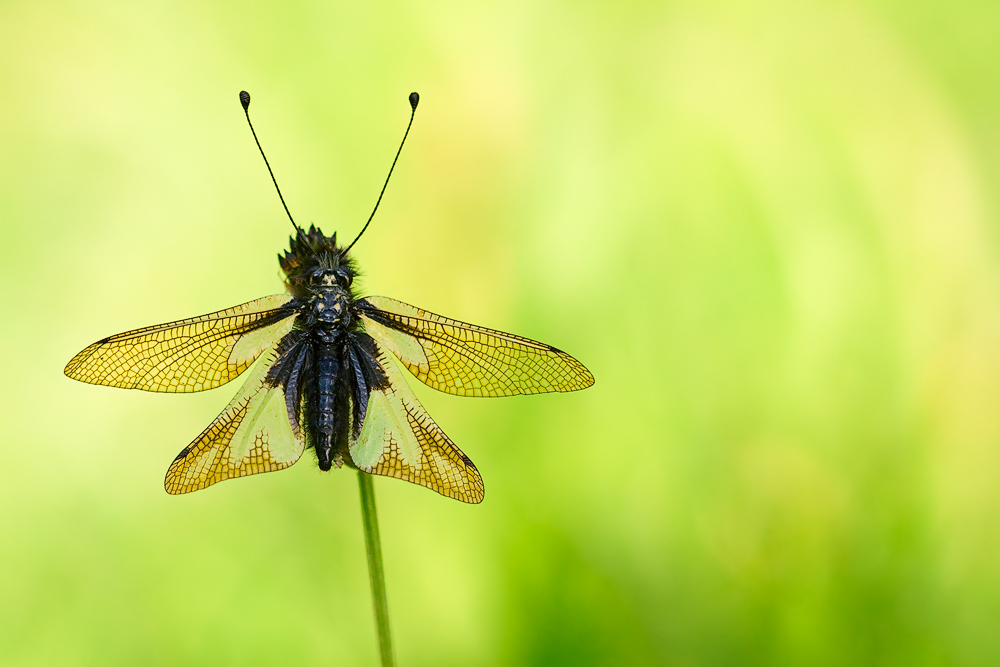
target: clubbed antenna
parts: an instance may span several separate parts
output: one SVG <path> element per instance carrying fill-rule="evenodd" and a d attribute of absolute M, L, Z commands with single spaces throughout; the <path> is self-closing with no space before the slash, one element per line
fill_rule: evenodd
<path fill-rule="evenodd" d="M 250 94 L 246 91 L 239 92 L 239 98 L 255 141 L 260 152 L 274 184 L 280 200 L 289 219 L 297 231 L 298 235 L 302 236 L 302 230 L 295 222 L 284 200 L 272 170 L 261 146 L 249 117 Z"/>
<path fill-rule="evenodd" d="M 341 253 L 341 257 L 345 256 L 346 254 L 361 237 L 369 225 L 375 214 L 383 196 L 392 173 L 406 139 L 414 118 L 416 108 L 419 102 L 419 94 L 413 91 L 409 96 L 409 102 L 411 106 L 411 116 L 399 148 L 397 152 L 375 206 L 369 218 L 359 234 Z"/>

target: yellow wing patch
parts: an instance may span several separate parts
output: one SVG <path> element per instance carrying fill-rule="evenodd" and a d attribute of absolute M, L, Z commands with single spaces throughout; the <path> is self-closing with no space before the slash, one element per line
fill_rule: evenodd
<path fill-rule="evenodd" d="M 279 470 L 291 466 L 301 457 L 305 447 L 304 434 L 294 433 L 289 419 L 283 390 L 266 383 L 267 372 L 276 359 L 277 353 L 275 344 L 264 355 L 247 379 L 240 391 L 222 413 L 187 447 L 181 452 L 168 469 L 165 482 L 165 490 L 172 495 L 199 490 L 226 479 Z"/>
<path fill-rule="evenodd" d="M 389 380 L 389 387 L 382 391 L 373 391 L 370 396 L 365 422 L 359 437 L 350 444 L 349 452 L 352 460 L 359 469 L 369 473 L 398 478 L 424 486 L 445 496 L 469 503 L 480 503 L 485 495 L 481 476 L 474 465 L 436 424 L 424 410 L 388 354 L 383 351 L 379 356 L 379 361 Z"/>
<path fill-rule="evenodd" d="M 367 332 L 397 357 L 417 379 L 438 390 L 459 396 L 504 396 L 578 390 L 591 386 L 595 380 L 589 371 L 575 358 L 551 346 L 514 335 L 442 317 L 396 300 L 384 297 L 369 297 L 360 302 L 360 312 Z"/>
<path fill-rule="evenodd" d="M 88 383 L 159 392 L 195 392 L 217 387 L 237 377 L 266 349 L 291 330 L 294 312 L 285 307 L 293 298 L 288 295 L 273 295 L 207 315 L 139 329 L 115 335 L 90 345 L 71 360 L 64 371 L 68 377 Z"/>

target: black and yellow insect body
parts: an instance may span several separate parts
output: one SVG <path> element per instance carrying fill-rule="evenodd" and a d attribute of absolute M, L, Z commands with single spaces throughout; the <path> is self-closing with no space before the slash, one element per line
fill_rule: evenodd
<path fill-rule="evenodd" d="M 314 449 L 322 471 L 345 463 L 366 472 L 412 481 L 460 501 L 478 503 L 485 492 L 479 471 L 422 408 L 396 365 L 397 360 L 422 382 L 440 391 L 462 396 L 503 396 L 583 389 L 593 384 L 593 377 L 580 362 L 556 348 L 524 338 L 445 318 L 386 297 L 357 298 L 351 290 L 356 270 L 347 248 L 338 248 L 335 234 L 328 237 L 313 226 L 307 232 L 296 224 L 290 247 L 278 260 L 286 276 L 287 294 L 270 296 L 207 315 L 122 333 L 96 342 L 77 354 L 64 369 L 67 376 L 89 383 L 162 392 L 195 392 L 223 385 L 256 364 L 239 392 L 226 408 L 169 466 L 164 487 L 172 495 L 194 491 L 226 479 L 287 468 L 309 447 Z M 240 93 L 246 111 L 250 96 Z"/>

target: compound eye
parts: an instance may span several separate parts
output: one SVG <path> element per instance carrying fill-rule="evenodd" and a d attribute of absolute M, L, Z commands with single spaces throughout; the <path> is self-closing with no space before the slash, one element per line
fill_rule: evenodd
<path fill-rule="evenodd" d="M 351 272 L 342 269 L 337 271 L 338 276 L 341 280 L 342 284 L 346 287 L 350 287 L 352 283 L 353 277 Z"/>

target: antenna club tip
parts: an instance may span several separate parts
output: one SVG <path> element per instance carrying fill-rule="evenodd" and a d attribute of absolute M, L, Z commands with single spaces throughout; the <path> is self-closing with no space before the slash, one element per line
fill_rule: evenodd
<path fill-rule="evenodd" d="M 247 111 L 250 103 L 250 95 L 246 90 L 239 92 L 239 97 L 241 104 L 245 111 Z"/>
<path fill-rule="evenodd" d="M 419 102 L 419 94 L 416 92 L 412 92 L 409 96 L 409 101 L 412 109 L 415 111 Z"/>

